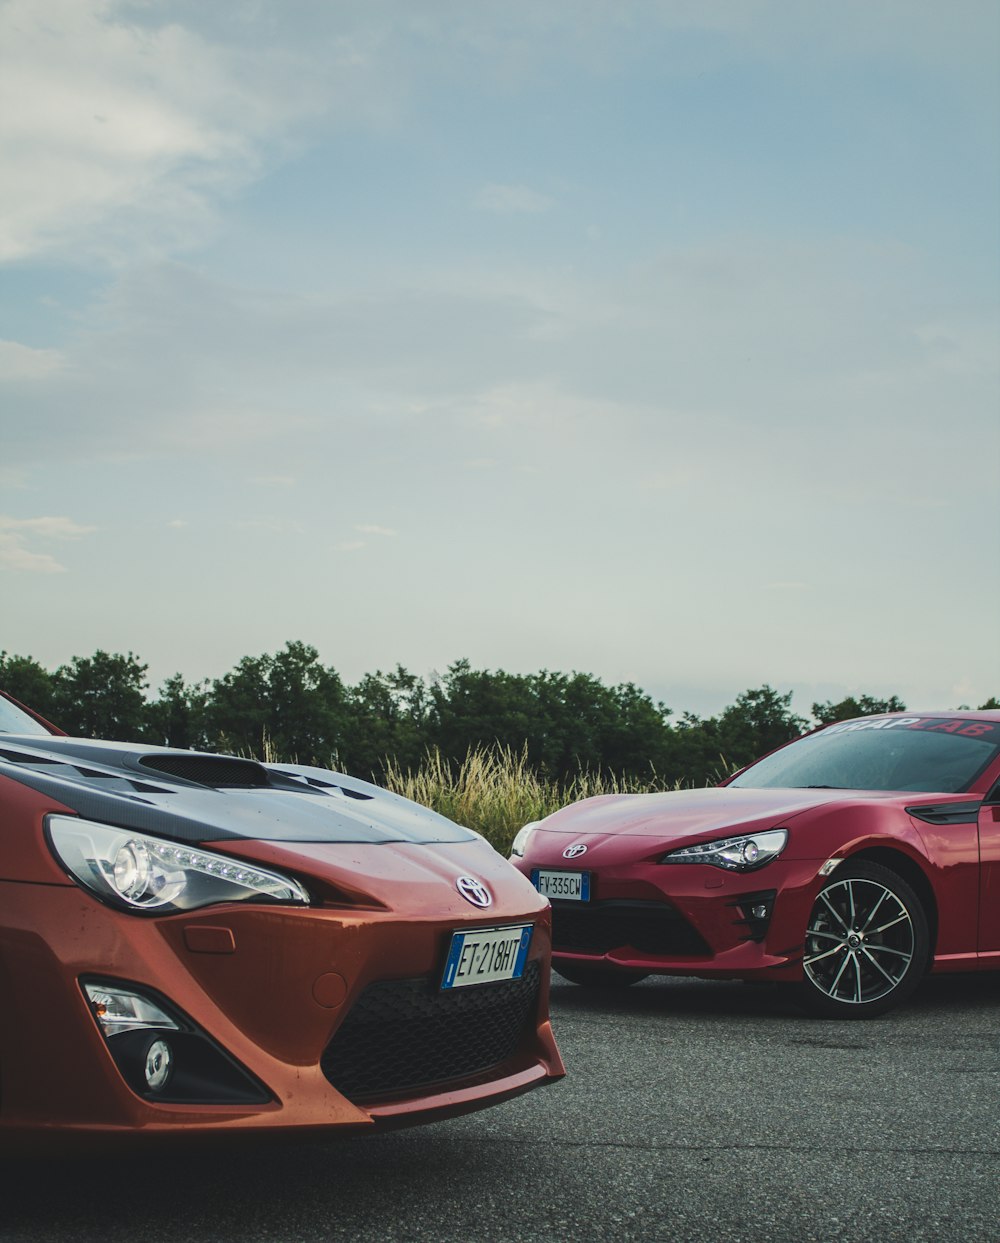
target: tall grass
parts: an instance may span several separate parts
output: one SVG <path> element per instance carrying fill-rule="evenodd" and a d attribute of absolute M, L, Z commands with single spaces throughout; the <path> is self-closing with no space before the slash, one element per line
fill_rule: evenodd
<path fill-rule="evenodd" d="M 499 852 L 508 854 L 513 837 L 524 824 L 543 818 L 567 804 L 594 795 L 653 792 L 665 788 L 654 777 L 647 781 L 625 776 L 610 778 L 584 772 L 564 786 L 541 776 L 528 765 L 526 748 L 519 752 L 504 746 L 471 749 L 462 763 L 454 766 L 435 749 L 430 750 L 418 771 L 403 770 L 394 760 L 387 761 L 384 786 L 484 835 Z"/>

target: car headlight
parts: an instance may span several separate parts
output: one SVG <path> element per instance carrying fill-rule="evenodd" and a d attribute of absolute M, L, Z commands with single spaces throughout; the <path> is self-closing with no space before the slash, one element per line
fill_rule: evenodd
<path fill-rule="evenodd" d="M 529 839 L 539 822 L 529 822 L 519 830 L 514 839 L 511 848 L 511 857 L 522 857 L 525 853 Z"/>
<path fill-rule="evenodd" d="M 309 904 L 309 895 L 297 881 L 199 848 L 72 817 L 54 815 L 47 818 L 48 835 L 54 854 L 75 880 L 100 898 L 128 911 L 164 914 L 195 909 L 212 904 L 245 900 L 263 902 Z"/>
<path fill-rule="evenodd" d="M 748 871 L 762 867 L 780 855 L 788 840 L 787 829 L 777 829 L 758 833 L 738 836 L 677 849 L 662 856 L 660 863 L 703 863 L 734 871 Z"/>

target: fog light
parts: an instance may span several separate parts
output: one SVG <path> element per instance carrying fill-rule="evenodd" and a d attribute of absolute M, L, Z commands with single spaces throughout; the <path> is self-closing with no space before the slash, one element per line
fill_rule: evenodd
<path fill-rule="evenodd" d="M 115 1065 L 131 1091 L 154 1104 L 262 1104 L 274 1098 L 266 1087 L 190 1019 L 159 994 L 142 992 L 124 982 L 82 979 L 80 983 Z"/>
<path fill-rule="evenodd" d="M 173 1055 L 169 1044 L 160 1038 L 151 1042 L 146 1051 L 144 1070 L 146 1085 L 153 1091 L 159 1091 L 166 1085 L 170 1077 L 173 1063 Z"/>
<path fill-rule="evenodd" d="M 740 917 L 736 922 L 745 929 L 746 940 L 761 942 L 766 935 L 773 912 L 776 891 L 770 890 L 747 894 L 732 904 L 736 907 Z"/>

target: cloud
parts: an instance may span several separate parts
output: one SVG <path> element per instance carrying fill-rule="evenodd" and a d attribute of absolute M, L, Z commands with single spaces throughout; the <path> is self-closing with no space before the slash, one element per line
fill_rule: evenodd
<path fill-rule="evenodd" d="M 0 569 L 37 574 L 48 574 L 65 572 L 67 568 L 49 553 L 35 551 L 28 545 L 34 540 L 74 540 L 93 532 L 96 528 L 80 524 L 66 517 L 47 516 L 30 519 L 17 519 L 0 514 Z"/>
<path fill-rule="evenodd" d="M 76 539 L 93 532 L 97 528 L 80 524 L 66 517 L 48 516 L 29 519 L 15 519 L 0 514 L 0 530 L 17 533 L 22 532 L 52 539 Z"/>
<path fill-rule="evenodd" d="M 24 547 L 22 540 L 17 536 L 0 531 L 0 570 L 10 570 L 31 573 L 47 574 L 65 572 L 66 568 L 49 554 L 34 553 Z"/>
<path fill-rule="evenodd" d="M 546 196 L 525 186 L 490 183 L 480 189 L 475 196 L 475 205 L 481 209 L 499 214 L 537 214 L 549 210 L 553 205 L 553 200 Z"/>
<path fill-rule="evenodd" d="M 0 234 L 0 262 L 73 246 L 110 257 L 138 249 L 160 252 L 190 245 L 212 226 L 215 199 L 259 173 L 265 146 L 280 139 L 288 124 L 322 108 L 320 64 L 292 65 L 286 55 L 268 58 L 266 47 L 240 49 L 213 41 L 171 20 L 141 25 L 135 8 L 119 0 L 8 0 L 0 9 L 0 174 L 6 200 Z"/>
<path fill-rule="evenodd" d="M 336 545 L 336 551 L 348 553 L 358 551 L 366 547 L 366 541 L 346 541 Z"/>
<path fill-rule="evenodd" d="M 232 524 L 235 529 L 243 531 L 259 532 L 263 534 L 292 535 L 297 536 L 305 534 L 305 529 L 302 524 L 296 521 L 277 518 L 236 519 Z"/>
<path fill-rule="evenodd" d="M 16 382 L 47 378 L 61 368 L 64 360 L 58 352 L 53 350 L 32 348 L 14 341 L 0 340 L 0 382 L 12 381 Z"/>
<path fill-rule="evenodd" d="M 354 529 L 360 533 L 385 537 L 395 537 L 398 533 L 393 529 L 377 525 L 365 524 L 356 524 Z"/>

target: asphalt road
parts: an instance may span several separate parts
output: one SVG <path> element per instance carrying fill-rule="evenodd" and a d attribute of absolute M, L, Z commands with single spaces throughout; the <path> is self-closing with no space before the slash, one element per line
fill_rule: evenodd
<path fill-rule="evenodd" d="M 994 977 L 929 980 L 905 1010 L 864 1024 L 802 1018 L 781 990 L 727 983 L 650 980 L 623 994 L 598 997 L 557 980 L 552 992 L 556 1030 L 570 1073 L 562 1083 L 485 1112 L 434 1126 L 371 1137 L 252 1141 L 232 1146 L 4 1162 L 0 1199 L 0 1240 L 128 1240 L 365 1241 L 668 1240 L 713 1243 L 806 1243 L 811 1240 L 995 1243 L 1000 1237 L 1000 982 Z"/>

